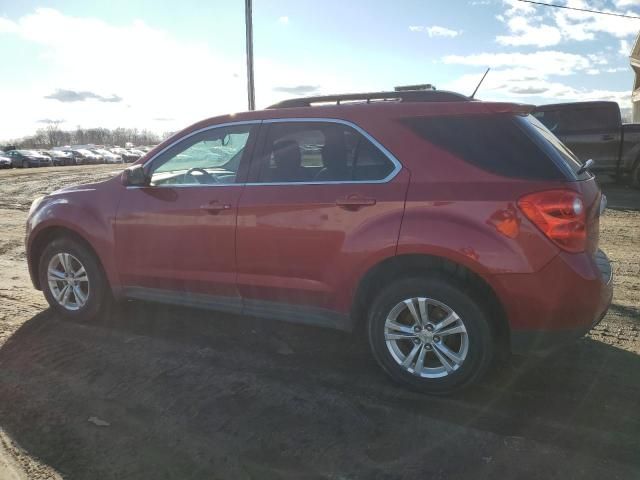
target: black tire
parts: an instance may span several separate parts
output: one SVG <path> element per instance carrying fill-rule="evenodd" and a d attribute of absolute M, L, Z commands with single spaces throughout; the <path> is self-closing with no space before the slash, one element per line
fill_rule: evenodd
<path fill-rule="evenodd" d="M 52 308 L 65 318 L 80 321 L 88 321 L 93 319 L 109 305 L 111 297 L 109 285 L 102 268 L 94 253 L 84 245 L 68 237 L 59 237 L 48 244 L 42 253 L 39 263 L 39 277 L 40 285 L 47 301 Z M 55 297 L 48 280 L 48 266 L 52 258 L 61 253 L 67 253 L 72 255 L 84 266 L 89 283 L 88 294 L 85 304 L 76 310 L 70 310 L 61 305 Z"/>
<path fill-rule="evenodd" d="M 487 310 L 474 292 L 463 285 L 459 280 L 440 274 L 430 274 L 425 276 L 400 279 L 383 289 L 377 296 L 368 314 L 368 338 L 373 355 L 385 372 L 395 381 L 411 388 L 428 394 L 441 395 L 450 394 L 480 380 L 491 364 L 495 349 L 494 335 L 487 314 Z M 385 339 L 385 324 L 387 317 L 395 306 L 407 299 L 425 297 L 443 303 L 456 313 L 466 329 L 466 335 L 468 348 L 464 361 L 453 371 L 439 378 L 426 378 L 404 369 L 393 356 Z M 425 352 L 425 365 L 429 360 L 435 368 L 438 361 L 434 351 Z M 435 351 L 435 346 L 425 347 Z"/>

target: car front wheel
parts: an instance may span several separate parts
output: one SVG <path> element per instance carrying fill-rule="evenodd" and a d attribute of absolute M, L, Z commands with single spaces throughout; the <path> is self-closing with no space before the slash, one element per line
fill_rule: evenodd
<path fill-rule="evenodd" d="M 100 265 L 96 257 L 86 246 L 69 238 L 58 238 L 50 243 L 45 249 L 40 259 L 39 270 L 40 285 L 50 306 L 65 317 L 82 320 L 90 320 L 100 312 L 109 298 L 107 281 Z"/>
<path fill-rule="evenodd" d="M 478 381 L 490 365 L 494 349 L 493 335 L 484 308 L 471 292 L 455 279 L 437 275 L 398 280 L 382 291 L 370 309 L 368 323 L 369 342 L 374 356 L 383 369 L 393 380 L 415 389 L 432 394 L 449 394 Z"/>

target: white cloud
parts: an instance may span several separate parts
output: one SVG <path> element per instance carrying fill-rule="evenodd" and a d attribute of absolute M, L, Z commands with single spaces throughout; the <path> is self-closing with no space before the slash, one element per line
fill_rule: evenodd
<path fill-rule="evenodd" d="M 623 108 L 630 107 L 630 91 L 619 91 L 603 89 L 597 89 L 577 88 L 564 83 L 550 80 L 545 77 L 526 77 L 527 71 L 509 70 L 491 71 L 480 88 L 477 98 L 484 100 L 509 101 L 524 101 L 539 104 L 559 102 L 598 100 L 609 100 L 618 102 Z M 442 89 L 457 91 L 470 94 L 478 83 L 483 72 L 479 71 L 475 74 L 466 74 L 452 81 L 442 85 Z"/>
<path fill-rule="evenodd" d="M 10 20 L 3 17 L 0 17 L 0 33 L 12 33 L 17 31 L 18 29 L 18 25 L 14 22 Z"/>
<path fill-rule="evenodd" d="M 13 21 L 0 17 L 0 43 L 8 35 L 38 49 L 32 60 L 39 73 L 26 85 L 4 85 L 0 90 L 0 101 L 3 111 L 12 111 L 11 122 L 5 122 L 0 136 L 5 139 L 31 134 L 38 127 L 37 120 L 44 118 L 65 118 L 64 128 L 101 126 L 111 128 L 119 126 L 145 128 L 161 132 L 183 128 L 193 122 L 215 115 L 246 110 L 245 57 L 229 58 L 204 43 L 185 42 L 162 30 L 154 28 L 141 21 L 116 25 L 94 18 L 68 16 L 54 9 L 40 8 Z M 332 71 L 313 71 L 276 64 L 264 58 L 256 57 L 255 66 L 257 84 L 256 97 L 259 106 L 266 106 L 292 94 L 274 91 L 274 87 L 284 85 L 319 85 L 319 92 L 347 90 L 353 87 L 349 78 Z M 75 93 L 79 101 L 59 102 L 60 91 Z"/>
<path fill-rule="evenodd" d="M 278 23 L 285 25 L 288 25 L 289 23 L 289 17 L 287 16 L 280 16 L 278 19 Z"/>
<path fill-rule="evenodd" d="M 462 34 L 462 31 L 450 29 L 448 28 L 436 25 L 431 26 L 413 25 L 414 26 L 409 26 L 409 30 L 413 32 L 426 32 L 429 37 L 442 37 L 453 38 L 458 36 Z"/>
<path fill-rule="evenodd" d="M 582 41 L 595 40 L 598 35 L 604 34 L 619 38 L 625 38 L 636 35 L 638 31 L 638 22 L 624 18 L 563 9 L 555 9 L 541 6 L 537 7 L 517 0 L 502 0 L 506 7 L 504 14 L 496 17 L 507 26 L 508 35 L 500 35 L 495 38 L 497 42 L 503 45 L 518 46 L 530 45 L 540 47 L 554 46 L 567 41 Z M 583 0 L 566 0 L 565 5 L 577 8 L 588 8 L 591 6 Z M 638 1 L 634 3 L 625 3 L 619 6 L 638 6 Z M 604 5 L 601 11 L 613 12 Z M 634 15 L 632 11 L 625 12 Z"/>
<path fill-rule="evenodd" d="M 496 37 L 496 41 L 502 45 L 511 46 L 515 46 L 534 45 L 538 47 L 545 47 L 557 45 L 562 40 L 562 34 L 560 30 L 553 26 L 545 25 L 533 26 L 526 17 L 517 16 L 511 18 L 506 21 L 508 28 L 511 33 L 510 35 L 500 35 Z"/>
<path fill-rule="evenodd" d="M 483 53 L 464 56 L 456 55 L 445 56 L 443 60 L 445 64 L 454 64 L 496 68 L 507 67 L 511 69 L 528 71 L 530 76 L 545 76 L 558 75 L 562 76 L 571 75 L 579 71 L 583 71 L 591 67 L 591 62 L 588 58 L 580 55 L 557 51 L 540 51 L 532 53 Z"/>
<path fill-rule="evenodd" d="M 602 89 L 582 89 L 573 87 L 555 79 L 557 77 L 567 77 L 578 74 L 595 75 L 602 73 L 596 65 L 605 65 L 606 59 L 598 55 L 585 56 L 557 51 L 541 51 L 532 53 L 483 53 L 465 56 L 451 55 L 444 58 L 444 63 L 449 64 L 492 68 L 481 88 L 479 98 L 499 100 L 513 100 L 518 98 L 535 99 L 536 103 L 547 103 L 555 101 L 604 100 L 618 101 L 622 106 L 628 106 L 630 101 L 630 93 L 626 91 L 617 91 Z M 466 74 L 441 87 L 445 89 L 471 93 L 483 73 L 479 70 L 476 74 Z"/>
<path fill-rule="evenodd" d="M 618 51 L 618 53 L 624 56 L 629 56 L 631 55 L 631 51 L 632 49 L 631 44 L 628 40 L 624 39 L 623 39 L 621 40 L 620 41 L 620 47 Z"/>
<path fill-rule="evenodd" d="M 633 7 L 639 7 L 640 3 L 636 0 L 614 0 L 614 4 L 616 8 Z"/>

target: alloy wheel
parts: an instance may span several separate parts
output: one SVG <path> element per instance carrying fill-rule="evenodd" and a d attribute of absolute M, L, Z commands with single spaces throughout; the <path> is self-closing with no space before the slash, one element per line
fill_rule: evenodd
<path fill-rule="evenodd" d="M 50 290 L 58 304 L 68 310 L 73 311 L 78 310 L 86 304 L 89 297 L 90 289 L 90 285 L 86 270 L 83 264 L 74 256 L 68 253 L 58 253 L 51 258 L 48 265 L 48 282 Z"/>
<path fill-rule="evenodd" d="M 392 357 L 405 371 L 423 378 L 436 378 L 448 376 L 459 369 L 466 359 L 469 347 L 469 340 L 467 331 L 463 321 L 449 306 L 436 300 L 424 297 L 414 297 L 402 301 L 392 308 L 385 321 L 384 334 L 386 345 Z"/>

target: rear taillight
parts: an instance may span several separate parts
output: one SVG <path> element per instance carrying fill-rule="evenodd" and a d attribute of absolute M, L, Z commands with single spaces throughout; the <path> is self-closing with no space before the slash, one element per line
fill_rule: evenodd
<path fill-rule="evenodd" d="M 535 224 L 544 234 L 561 248 L 569 252 L 576 253 L 583 252 L 586 247 L 587 240 L 585 208 L 580 194 L 571 190 L 549 190 L 526 195 L 518 200 L 518 205 L 527 218 Z"/>

